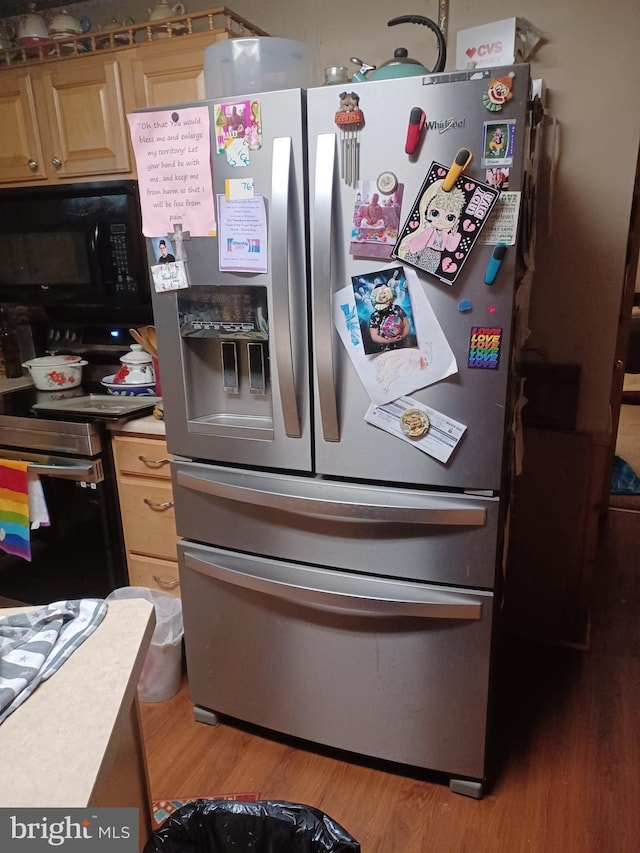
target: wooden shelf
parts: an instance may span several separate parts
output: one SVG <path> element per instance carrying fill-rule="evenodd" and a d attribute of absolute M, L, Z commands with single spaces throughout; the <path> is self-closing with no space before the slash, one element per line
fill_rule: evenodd
<path fill-rule="evenodd" d="M 87 55 L 94 52 L 119 51 L 137 47 L 145 43 L 165 41 L 172 39 L 186 40 L 190 35 L 208 32 L 217 37 L 224 36 L 230 38 L 260 36 L 268 36 L 266 32 L 255 26 L 226 7 L 215 8 L 164 19 L 110 29 L 92 31 L 62 39 L 52 39 L 36 47 L 25 48 L 15 47 L 0 51 L 0 68 L 29 66 Z"/>

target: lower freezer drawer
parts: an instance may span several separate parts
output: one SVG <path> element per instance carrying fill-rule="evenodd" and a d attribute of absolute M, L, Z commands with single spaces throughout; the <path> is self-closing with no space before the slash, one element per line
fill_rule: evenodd
<path fill-rule="evenodd" d="M 182 541 L 178 546 L 188 675 L 191 695 L 195 705 L 309 741 L 381 759 L 477 779 L 484 778 L 493 595 L 487 592 L 399 581 L 260 558 Z"/>

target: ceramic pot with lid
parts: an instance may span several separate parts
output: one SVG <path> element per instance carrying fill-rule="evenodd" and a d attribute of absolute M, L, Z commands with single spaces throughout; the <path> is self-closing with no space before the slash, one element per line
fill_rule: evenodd
<path fill-rule="evenodd" d="M 88 31 L 90 27 L 90 21 L 86 18 L 78 19 L 65 10 L 63 10 L 54 16 L 49 23 L 48 32 L 52 38 L 63 38 L 74 35 L 79 35 Z"/>
<path fill-rule="evenodd" d="M 144 351 L 140 344 L 132 344 L 129 352 L 121 357 L 120 360 L 126 370 L 122 370 L 122 382 L 125 384 L 133 384 L 154 383 L 154 376 L 152 358 L 150 354 Z"/>
<path fill-rule="evenodd" d="M 46 391 L 62 390 L 80 385 L 82 377 L 82 368 L 89 363 L 76 355 L 54 355 L 30 359 L 22 364 L 29 372 L 36 389 Z"/>
<path fill-rule="evenodd" d="M 186 14 L 186 9 L 183 3 L 179 2 L 172 6 L 165 0 L 160 0 L 153 9 L 148 9 L 149 21 L 154 22 L 160 22 L 167 18 L 177 17 Z M 165 38 L 174 35 L 182 34 L 186 31 L 186 27 L 183 23 L 178 22 L 155 27 L 153 29 L 154 38 Z"/>
<path fill-rule="evenodd" d="M 15 29 L 11 23 L 7 21 L 0 21 L 0 50 L 10 49 L 10 48 L 14 47 Z"/>
<path fill-rule="evenodd" d="M 35 55 L 38 51 L 38 47 L 49 41 L 49 32 L 47 22 L 45 18 L 35 12 L 35 3 L 29 3 L 30 12 L 22 16 L 18 19 L 16 31 L 16 42 L 17 46 L 25 49 L 28 55 Z"/>
<path fill-rule="evenodd" d="M 109 23 L 97 28 L 105 35 L 99 42 L 99 47 L 109 47 L 113 41 L 114 46 L 126 45 L 131 44 L 133 39 L 127 31 L 123 32 L 127 28 L 135 25 L 134 19 L 127 15 L 122 21 L 118 21 L 114 16 Z"/>

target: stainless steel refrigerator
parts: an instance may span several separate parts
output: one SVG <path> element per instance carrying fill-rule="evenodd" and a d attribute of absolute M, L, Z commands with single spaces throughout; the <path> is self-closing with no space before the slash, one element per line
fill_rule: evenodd
<path fill-rule="evenodd" d="M 529 67 L 521 66 L 329 87 L 252 94 L 209 101 L 214 188 L 219 204 L 217 237 L 192 237 L 185 245 L 189 288 L 154 294 L 167 438 L 172 464 L 189 687 L 198 720 L 237 719 L 322 745 L 446 774 L 454 791 L 480 797 L 485 783 L 493 639 L 499 600 L 511 454 L 509 437 L 514 404 L 512 334 L 530 205 L 532 140 Z M 235 232 L 227 230 L 229 181 L 245 177 L 263 208 L 264 272 L 224 261 Z M 240 168 L 219 143 L 220 116 L 237 104 L 259 105 L 259 141 Z M 429 201 L 427 189 L 436 179 L 450 181 L 443 207 L 458 198 L 455 226 L 442 226 L 440 245 L 428 250 L 426 235 L 409 253 L 402 240 L 443 214 Z M 371 315 L 382 308 L 380 287 L 410 300 L 394 315 L 408 321 L 406 342 L 395 336 L 385 346 L 370 328 Z M 476 188 L 487 203 L 475 219 L 470 213 Z"/>

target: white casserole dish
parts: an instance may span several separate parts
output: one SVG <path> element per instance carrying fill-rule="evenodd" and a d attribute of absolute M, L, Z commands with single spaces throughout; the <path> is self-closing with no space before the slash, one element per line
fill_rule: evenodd
<path fill-rule="evenodd" d="M 82 367 L 89 363 L 76 355 L 56 355 L 33 358 L 25 362 L 21 365 L 28 370 L 36 388 L 40 390 L 50 391 L 76 387 L 81 384 L 82 374 Z"/>

